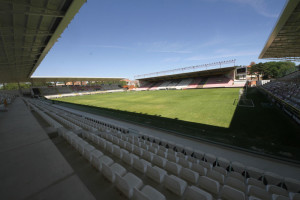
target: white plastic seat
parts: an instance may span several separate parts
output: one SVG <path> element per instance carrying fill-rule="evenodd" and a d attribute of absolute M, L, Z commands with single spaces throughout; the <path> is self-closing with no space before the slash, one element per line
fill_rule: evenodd
<path fill-rule="evenodd" d="M 152 145 L 150 145 L 158 150 L 159 145 L 155 143 L 152 143 Z"/>
<path fill-rule="evenodd" d="M 211 194 L 195 186 L 189 186 L 186 191 L 185 198 L 187 200 L 213 200 L 213 198 Z"/>
<path fill-rule="evenodd" d="M 143 151 L 142 158 L 150 162 L 152 162 L 153 158 L 153 155 L 156 155 L 152 153 L 147 151 Z"/>
<path fill-rule="evenodd" d="M 241 174 L 245 171 L 245 165 L 242 164 L 242 163 L 234 161 L 234 162 L 231 163 L 231 166 L 232 170 Z"/>
<path fill-rule="evenodd" d="M 245 193 L 246 191 L 247 193 L 247 187 L 245 183 L 239 180 L 232 177 L 227 177 L 224 184 L 225 184 L 231 187 L 241 191 Z"/>
<path fill-rule="evenodd" d="M 125 148 L 126 146 L 126 142 L 122 140 L 119 140 L 119 145 L 121 148 Z"/>
<path fill-rule="evenodd" d="M 177 177 L 180 173 L 182 168 L 182 166 L 178 164 L 173 162 L 167 161 L 165 167 L 165 169 L 171 173 L 176 175 Z"/>
<path fill-rule="evenodd" d="M 82 140 L 78 140 L 77 147 L 77 149 L 82 156 L 84 152 L 84 146 L 89 145 L 89 143 L 86 143 L 88 142 Z"/>
<path fill-rule="evenodd" d="M 107 165 L 108 166 L 110 166 L 113 162 L 113 161 L 110 157 L 103 155 L 105 156 L 100 157 L 98 160 L 97 166 L 99 171 L 101 172 L 102 170 L 102 165 L 103 163 Z"/>
<path fill-rule="evenodd" d="M 204 156 L 204 152 L 199 150 L 195 150 L 194 153 L 194 157 L 198 159 L 198 160 L 202 160 L 202 159 Z"/>
<path fill-rule="evenodd" d="M 178 163 L 179 164 L 183 167 L 187 168 L 191 168 L 192 164 L 190 161 L 186 160 L 183 158 L 179 158 Z"/>
<path fill-rule="evenodd" d="M 187 156 L 180 152 L 177 152 L 176 156 L 179 158 L 186 159 Z"/>
<path fill-rule="evenodd" d="M 153 147 L 155 146 L 151 146 L 148 148 L 148 152 L 149 151 L 155 154 L 157 153 L 157 148 Z"/>
<path fill-rule="evenodd" d="M 189 156 L 188 156 L 187 160 L 191 162 L 192 164 L 197 163 L 198 163 L 199 160 L 196 158 Z"/>
<path fill-rule="evenodd" d="M 95 150 L 91 152 L 91 163 L 94 167 L 98 168 L 98 162 L 99 158 L 103 156 L 103 153 L 102 152 L 98 150 Z"/>
<path fill-rule="evenodd" d="M 166 199 L 165 196 L 158 191 L 152 187 L 148 185 L 145 185 L 141 191 L 135 188 L 132 190 L 134 190 L 133 195 L 133 199 L 136 200 L 164 200 Z"/>
<path fill-rule="evenodd" d="M 267 187 L 266 187 L 268 192 L 272 194 L 275 194 L 284 196 L 288 196 L 288 191 L 280 187 L 273 185 L 267 185 Z"/>
<path fill-rule="evenodd" d="M 248 194 L 249 196 L 253 196 L 259 198 L 263 200 L 271 200 L 271 195 L 265 190 L 261 188 L 255 186 L 249 185 L 248 188 Z"/>
<path fill-rule="evenodd" d="M 245 177 L 241 174 L 238 172 L 232 171 L 234 172 L 230 172 L 228 173 L 228 177 L 232 177 L 237 179 L 243 182 L 245 181 Z"/>
<path fill-rule="evenodd" d="M 136 142 L 135 140 L 133 144 L 136 146 L 140 147 L 141 143 L 140 142 L 136 140 Z"/>
<path fill-rule="evenodd" d="M 125 149 L 129 151 L 130 152 L 134 151 L 133 150 L 133 145 L 131 143 L 127 142 L 125 146 Z"/>
<path fill-rule="evenodd" d="M 207 154 L 204 155 L 205 160 L 208 160 L 206 161 L 212 164 L 214 164 L 216 161 L 216 156 L 212 154 L 207 153 Z"/>
<path fill-rule="evenodd" d="M 182 168 L 180 175 L 181 178 L 193 184 L 197 184 L 199 178 L 199 174 L 196 172 L 188 168 Z"/>
<path fill-rule="evenodd" d="M 213 167 L 213 170 L 218 172 L 225 176 L 227 176 L 227 170 L 222 167 L 216 166 L 217 167 Z"/>
<path fill-rule="evenodd" d="M 217 181 L 222 184 L 224 184 L 224 175 L 214 170 L 208 170 L 207 174 L 206 176 Z"/>
<path fill-rule="evenodd" d="M 153 167 L 149 166 L 148 165 L 146 173 L 147 177 L 148 177 L 153 180 L 159 183 L 162 183 L 163 182 L 165 177 L 167 174 L 167 172 L 163 169 L 160 168 L 156 166 Z"/>
<path fill-rule="evenodd" d="M 166 175 L 164 182 L 164 186 L 172 192 L 179 196 L 182 196 L 184 192 L 187 185 L 186 181 L 185 181 L 181 179 L 176 176 L 172 175 Z"/>
<path fill-rule="evenodd" d="M 300 193 L 292 193 L 291 191 L 290 195 L 290 199 L 293 200 L 300 200 Z"/>
<path fill-rule="evenodd" d="M 285 178 L 284 182 L 288 190 L 295 193 L 300 193 L 300 181 L 295 179 L 289 178 Z"/>
<path fill-rule="evenodd" d="M 135 155 L 131 153 L 124 153 L 122 159 L 123 161 L 129 165 L 132 165 L 133 163 L 133 158 L 137 158 L 137 159 L 139 158 Z"/>
<path fill-rule="evenodd" d="M 283 183 L 283 177 L 279 176 L 280 175 L 270 172 L 265 172 L 264 175 L 264 177 L 269 185 L 279 185 L 282 181 Z"/>
<path fill-rule="evenodd" d="M 138 147 L 139 146 L 134 145 L 133 149 L 133 153 L 138 156 L 141 157 L 143 153 L 143 152 L 142 148 Z"/>
<path fill-rule="evenodd" d="M 107 166 L 107 165 L 103 163 L 102 166 L 102 172 L 105 177 L 111 182 L 114 183 L 115 181 L 115 176 L 116 178 L 115 174 L 117 174 L 122 177 L 123 176 L 126 174 L 126 169 L 117 163 L 112 164 L 111 166 Z"/>
<path fill-rule="evenodd" d="M 246 200 L 245 193 L 235 189 L 236 188 L 233 188 L 227 185 L 224 185 L 221 192 L 221 198 L 224 200 Z"/>
<path fill-rule="evenodd" d="M 144 150 L 148 150 L 148 145 L 144 143 L 141 143 L 141 148 L 146 149 Z"/>
<path fill-rule="evenodd" d="M 251 185 L 262 188 L 263 189 L 267 188 L 266 187 L 263 182 L 254 178 L 248 178 L 246 182 L 248 184 L 246 185 Z"/>
<path fill-rule="evenodd" d="M 199 164 L 193 163 L 191 169 L 196 172 L 199 173 L 200 176 L 206 176 L 207 173 L 207 169 L 201 165 Z"/>
<path fill-rule="evenodd" d="M 222 157 L 218 157 L 217 160 L 218 165 L 223 168 L 225 169 L 229 169 L 228 168 L 230 165 L 230 161 L 227 159 Z"/>
<path fill-rule="evenodd" d="M 112 142 L 117 145 L 119 145 L 119 139 L 117 137 L 113 137 L 113 141 Z"/>
<path fill-rule="evenodd" d="M 91 145 L 85 145 L 84 148 L 84 154 L 83 154 L 85 158 L 89 161 L 91 161 L 91 154 L 93 150 L 94 152 L 95 148 L 95 147 Z"/>
<path fill-rule="evenodd" d="M 122 154 L 122 149 L 118 146 L 117 145 L 113 145 L 113 155 L 114 155 L 119 158 L 122 159 L 123 153 Z"/>
<path fill-rule="evenodd" d="M 199 187 L 215 195 L 217 195 L 218 194 L 220 190 L 220 186 L 219 182 L 205 176 L 201 176 L 200 178 L 199 176 Z"/>
<path fill-rule="evenodd" d="M 166 163 L 167 159 L 161 157 L 154 154 L 153 157 L 152 163 L 155 165 L 156 165 L 162 168 L 165 168 Z"/>
<path fill-rule="evenodd" d="M 201 161 L 200 160 L 198 164 L 202 165 L 204 167 L 208 170 L 212 169 L 212 164 L 208 162 Z"/>
<path fill-rule="evenodd" d="M 159 146 L 159 148 L 158 149 L 165 152 L 168 150 L 163 146 Z"/>
<path fill-rule="evenodd" d="M 145 173 L 147 171 L 147 167 L 152 165 L 150 164 L 152 163 L 150 163 L 147 161 L 142 159 L 134 158 L 133 159 L 133 168 L 134 168 L 139 171 L 143 173 Z"/>
<path fill-rule="evenodd" d="M 112 143 L 107 141 L 106 144 L 106 149 L 109 153 L 113 153 L 113 144 Z"/>
<path fill-rule="evenodd" d="M 290 200 L 290 198 L 285 196 L 273 194 L 272 196 L 272 200 Z"/>
<path fill-rule="evenodd" d="M 105 140 L 102 138 L 101 137 L 98 141 L 98 145 L 103 149 L 107 148 L 106 147 L 106 140 Z"/>
<path fill-rule="evenodd" d="M 179 159 L 175 154 L 171 153 L 168 152 L 167 155 L 167 160 L 174 162 L 176 162 L 177 163 Z"/>
<path fill-rule="evenodd" d="M 122 177 L 117 174 L 115 174 L 116 178 L 116 185 L 117 189 L 123 193 L 126 197 L 130 199 L 133 195 L 133 188 L 139 189 L 141 188 L 143 184 L 142 180 L 133 174 L 129 172 L 123 177 Z"/>
<path fill-rule="evenodd" d="M 162 157 L 165 158 L 166 158 L 167 153 L 164 151 L 160 149 L 157 151 L 157 155 Z"/>

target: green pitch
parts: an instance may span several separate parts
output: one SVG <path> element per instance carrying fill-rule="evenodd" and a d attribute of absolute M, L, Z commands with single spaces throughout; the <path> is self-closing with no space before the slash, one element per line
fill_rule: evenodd
<path fill-rule="evenodd" d="M 229 88 L 227 89 L 207 89 L 185 90 L 172 90 L 150 91 L 111 93 L 94 95 L 90 95 L 62 98 L 58 100 L 66 102 L 93 106 L 145 114 L 150 115 L 155 115 L 173 119 L 177 118 L 179 120 L 187 121 L 210 125 L 228 128 L 230 124 L 237 105 L 233 105 L 234 99 L 238 98 L 240 88 Z"/>

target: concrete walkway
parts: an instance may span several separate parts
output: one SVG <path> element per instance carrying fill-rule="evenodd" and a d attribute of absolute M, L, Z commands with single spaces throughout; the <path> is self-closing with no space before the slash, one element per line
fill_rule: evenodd
<path fill-rule="evenodd" d="M 86 187 L 81 181 L 50 139 L 21 99 L 17 98 L 9 108 L 8 112 L 0 112 L 0 199 L 70 199 L 95 199 Z"/>
<path fill-rule="evenodd" d="M 156 129 L 153 129 L 138 125 L 100 116 L 84 112 L 58 105 L 54 105 L 55 107 L 67 110 L 76 113 L 81 114 L 109 123 L 114 124 L 133 129 L 145 133 L 172 141 L 176 143 L 191 147 L 191 148 L 200 150 L 204 152 L 213 154 L 218 157 L 222 157 L 226 158 L 231 161 L 237 161 L 242 163 L 246 166 L 252 166 L 263 170 L 272 172 L 280 175 L 284 177 L 288 177 L 300 180 L 300 165 L 293 164 L 262 156 L 237 150 L 235 150 L 222 146 L 200 141 L 193 140 L 186 137 L 176 135 L 169 133 L 164 132 Z"/>

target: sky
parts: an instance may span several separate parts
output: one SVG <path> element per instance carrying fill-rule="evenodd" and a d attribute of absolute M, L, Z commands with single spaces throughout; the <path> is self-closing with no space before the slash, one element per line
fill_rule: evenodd
<path fill-rule="evenodd" d="M 132 79 L 138 75 L 215 62 L 227 60 L 236 59 L 236 65 L 249 65 L 251 61 L 257 62 L 264 62 L 268 60 L 259 60 L 258 57 L 274 27 L 285 5 L 286 0 L 89 0 L 82 7 L 58 40 L 49 52 L 33 75 L 34 76 L 61 76 L 102 77 L 122 77 Z"/>

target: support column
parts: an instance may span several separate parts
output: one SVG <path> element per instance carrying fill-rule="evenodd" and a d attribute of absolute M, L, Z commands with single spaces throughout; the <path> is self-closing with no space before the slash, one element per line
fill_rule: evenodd
<path fill-rule="evenodd" d="M 17 81 L 18 85 L 19 91 L 20 96 L 23 96 L 22 91 L 20 85 L 19 81 L 18 83 Z"/>

